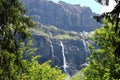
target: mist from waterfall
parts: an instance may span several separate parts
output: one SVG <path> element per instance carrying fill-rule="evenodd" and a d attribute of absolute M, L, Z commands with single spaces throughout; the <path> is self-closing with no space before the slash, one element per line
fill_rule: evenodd
<path fill-rule="evenodd" d="M 67 66 L 68 68 L 65 55 L 64 49 L 64 45 L 62 41 L 60 41 L 60 43 L 62 50 L 63 62 L 63 68 L 65 73 L 67 73 Z"/>

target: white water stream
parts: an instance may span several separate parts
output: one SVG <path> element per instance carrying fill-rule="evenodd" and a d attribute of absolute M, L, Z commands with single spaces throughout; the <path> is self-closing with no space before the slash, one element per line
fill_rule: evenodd
<path fill-rule="evenodd" d="M 67 73 L 67 66 L 68 68 L 65 55 L 64 49 L 64 45 L 62 41 L 60 41 L 60 43 L 62 50 L 63 62 L 63 68 L 65 73 Z"/>
<path fill-rule="evenodd" d="M 88 65 L 87 62 L 87 58 L 91 52 L 89 48 L 88 47 L 89 42 L 86 40 L 88 37 L 89 33 L 84 31 L 82 32 L 80 32 L 80 34 L 82 38 L 81 40 L 82 40 L 84 48 L 85 54 L 85 63 L 83 64 L 80 65 L 82 66 L 87 66 Z M 94 33 L 92 32 L 91 32 L 92 34 Z"/>

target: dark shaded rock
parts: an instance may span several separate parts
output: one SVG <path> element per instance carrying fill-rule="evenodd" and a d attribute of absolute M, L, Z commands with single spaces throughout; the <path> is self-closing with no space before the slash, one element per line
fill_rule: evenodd
<path fill-rule="evenodd" d="M 87 55 L 89 54 L 85 53 L 84 46 L 82 40 L 66 40 L 50 39 L 48 38 L 43 36 L 33 35 L 32 39 L 33 38 L 34 39 L 33 44 L 34 42 L 34 47 L 38 48 L 37 52 L 36 50 L 36 55 L 42 55 L 42 56 L 39 60 L 40 63 L 43 63 L 49 60 L 53 61 L 52 62 L 52 66 L 59 66 L 63 71 L 63 61 L 62 48 L 60 44 L 60 41 L 62 41 L 64 45 L 65 59 L 66 57 L 67 67 L 67 73 L 71 75 L 72 75 L 82 68 L 82 66 L 81 65 L 85 63 L 86 63 L 86 55 Z M 53 47 L 53 56 L 52 54 L 51 50 L 52 52 L 51 43 Z"/>
<path fill-rule="evenodd" d="M 49 44 L 48 38 L 47 38 L 43 36 L 32 35 L 34 36 L 32 36 L 33 40 L 33 43 L 35 48 L 37 48 L 37 50 L 35 54 L 36 55 L 41 55 L 40 59 L 39 57 L 39 62 L 42 63 L 47 61 L 51 59 L 50 46 L 50 42 Z"/>

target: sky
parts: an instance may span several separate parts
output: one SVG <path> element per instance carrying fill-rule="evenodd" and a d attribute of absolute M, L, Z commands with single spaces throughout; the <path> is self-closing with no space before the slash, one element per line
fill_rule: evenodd
<path fill-rule="evenodd" d="M 99 13 L 100 14 L 103 10 L 103 6 L 98 3 L 94 0 L 51 0 L 56 2 L 60 1 L 63 1 L 67 3 L 74 4 L 80 4 L 82 6 L 86 6 L 91 8 L 93 12 Z"/>

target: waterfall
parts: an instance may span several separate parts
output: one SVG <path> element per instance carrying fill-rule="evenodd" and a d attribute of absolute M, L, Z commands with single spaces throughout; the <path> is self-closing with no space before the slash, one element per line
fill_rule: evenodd
<path fill-rule="evenodd" d="M 55 55 L 54 54 L 53 45 L 51 40 L 49 38 L 50 46 L 51 51 L 50 52 L 52 56 L 52 60 L 54 60 Z"/>
<path fill-rule="evenodd" d="M 67 64 L 65 54 L 64 49 L 64 45 L 62 41 L 60 41 L 60 43 L 62 50 L 63 62 L 63 66 L 64 72 L 67 72 Z"/>
<path fill-rule="evenodd" d="M 90 54 L 90 49 L 88 47 L 88 41 L 85 41 L 83 38 L 82 41 L 84 46 L 84 50 L 86 55 L 85 56 L 87 59 L 89 52 Z M 87 61 L 86 62 L 87 64 Z"/>
<path fill-rule="evenodd" d="M 90 49 L 88 47 L 88 43 L 90 42 L 83 40 L 84 49 L 86 54 L 90 53 Z"/>
<path fill-rule="evenodd" d="M 89 42 L 88 41 L 89 33 L 84 31 L 82 32 L 80 32 L 81 38 L 83 39 L 81 39 L 83 43 L 85 54 L 85 59 L 86 57 L 85 62 L 86 63 L 81 64 L 82 67 L 87 66 L 88 66 L 87 62 L 87 58 L 88 56 L 91 52 L 89 48 L 88 49 L 88 44 Z M 93 32 L 90 33 L 93 34 Z"/>
<path fill-rule="evenodd" d="M 87 60 L 88 54 L 90 54 L 91 53 L 89 48 L 88 47 L 88 41 L 85 41 L 83 38 L 82 40 L 83 44 L 85 53 L 85 56 L 86 60 L 85 58 L 85 63 L 84 63 L 79 66 L 83 67 L 88 66 Z"/>
<path fill-rule="evenodd" d="M 82 32 L 80 32 L 80 33 L 82 40 L 84 48 L 85 54 L 86 54 L 85 57 L 86 58 L 89 56 L 87 55 L 91 53 L 89 48 L 88 47 L 88 43 L 90 43 L 86 40 L 89 38 L 89 33 L 84 31 Z M 93 34 L 93 32 L 90 33 Z M 88 62 L 86 61 L 85 61 L 86 63 Z"/>

